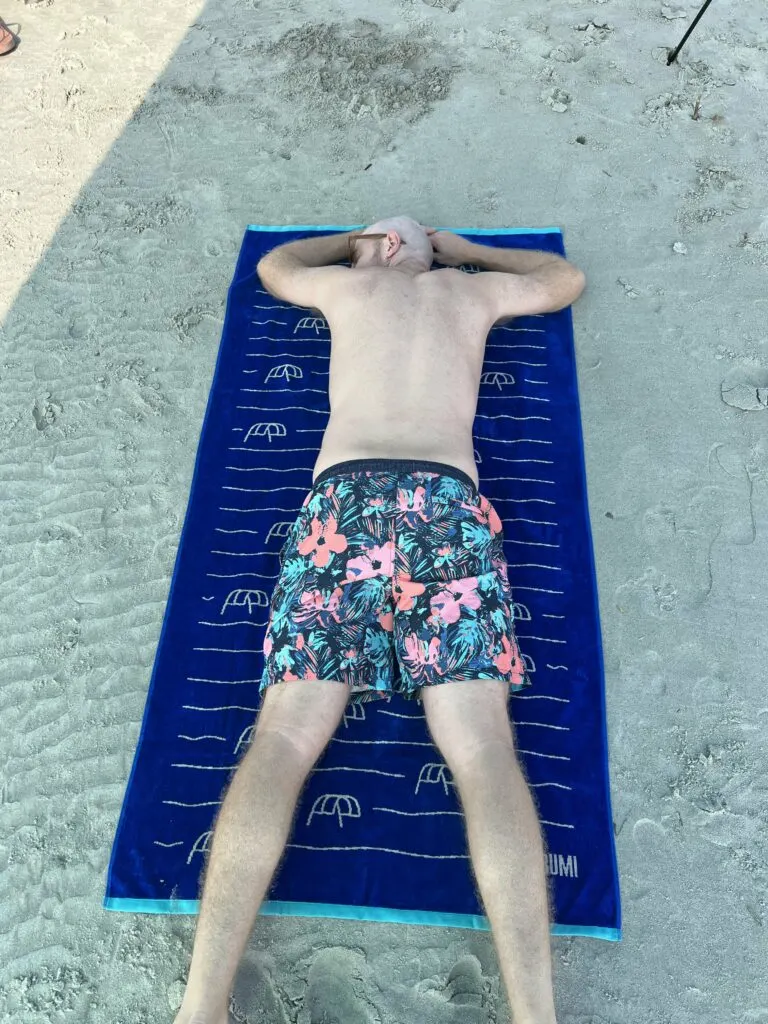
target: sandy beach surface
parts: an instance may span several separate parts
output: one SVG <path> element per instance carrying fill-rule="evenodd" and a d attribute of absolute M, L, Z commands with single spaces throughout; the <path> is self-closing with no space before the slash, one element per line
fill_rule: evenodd
<path fill-rule="evenodd" d="M 235 261 L 246 224 L 362 224 L 403 212 L 440 227 L 563 226 L 569 255 L 587 274 L 588 288 L 574 310 L 580 396 L 604 643 L 612 796 L 623 905 L 623 942 L 552 939 L 559 1024 L 766 1024 L 768 1020 L 768 791 L 765 573 L 768 537 L 768 12 L 762 0 L 712 3 L 674 67 L 665 62 L 699 5 L 675 0 L 562 0 L 528 4 L 447 0 L 310 4 L 309 0 L 137 0 L 133 3 L 0 0 L 0 16 L 21 25 L 22 46 L 0 62 L 2 141 L 0 148 L 0 672 L 0 1023 L 153 1024 L 174 1019 L 189 962 L 195 918 L 126 915 L 101 909 L 110 849 L 137 741 Z M 324 1005 L 344 1005 L 343 1024 L 479 1024 L 511 1019 L 489 934 L 439 928 L 260 917 L 234 993 L 249 1024 L 320 1024 Z M 461 959 L 484 996 L 458 1005 L 447 977 Z"/>

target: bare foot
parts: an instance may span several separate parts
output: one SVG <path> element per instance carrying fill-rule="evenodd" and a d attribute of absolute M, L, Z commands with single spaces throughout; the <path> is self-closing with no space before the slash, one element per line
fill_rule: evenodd
<path fill-rule="evenodd" d="M 18 46 L 18 39 L 7 27 L 4 22 L 0 18 L 0 57 L 10 53 Z"/>

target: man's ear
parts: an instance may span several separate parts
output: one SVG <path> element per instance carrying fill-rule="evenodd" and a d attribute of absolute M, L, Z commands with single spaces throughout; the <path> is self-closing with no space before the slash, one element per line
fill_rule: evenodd
<path fill-rule="evenodd" d="M 401 239 L 396 230 L 392 229 L 387 234 L 383 256 L 383 261 L 384 265 L 388 265 L 391 260 L 399 251 L 401 247 Z"/>

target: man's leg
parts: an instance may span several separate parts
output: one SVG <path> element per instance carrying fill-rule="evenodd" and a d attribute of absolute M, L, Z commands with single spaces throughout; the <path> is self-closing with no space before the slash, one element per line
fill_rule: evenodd
<path fill-rule="evenodd" d="M 349 699 L 349 687 L 343 682 L 299 680 L 271 685 L 265 692 L 252 744 L 233 777 L 215 827 L 187 984 L 175 1024 L 227 1024 L 229 999 L 234 979 L 256 918 L 290 834 L 296 805 L 307 776 L 334 734 Z"/>
<path fill-rule="evenodd" d="M 550 903 L 544 860 L 544 845 L 535 805 L 517 759 L 507 707 L 509 684 L 491 680 L 450 682 L 422 688 L 421 695 L 430 732 L 457 784 L 465 818 L 471 859 L 484 908 L 490 924 L 502 976 L 513 1013 L 514 1024 L 556 1024 L 550 945 Z"/>

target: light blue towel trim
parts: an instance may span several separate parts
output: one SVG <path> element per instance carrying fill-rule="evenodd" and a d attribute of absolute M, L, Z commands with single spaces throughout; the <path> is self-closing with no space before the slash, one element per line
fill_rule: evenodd
<path fill-rule="evenodd" d="M 490 931 L 487 919 L 481 915 L 468 915 L 340 905 L 277 901 L 267 901 L 259 908 L 259 914 L 266 916 L 285 916 L 361 920 Z M 169 914 L 198 914 L 200 905 L 200 900 L 165 900 L 104 898 L 103 909 L 136 913 Z M 551 935 L 591 937 L 611 941 L 621 941 L 621 929 L 567 925 L 551 925 L 550 930 Z"/>
<path fill-rule="evenodd" d="M 555 233 L 562 234 L 562 230 L 558 227 L 547 227 L 545 228 L 493 228 L 489 229 L 467 228 L 437 228 L 437 230 L 449 230 L 456 233 L 480 235 L 517 234 L 542 234 Z M 367 226 L 358 224 L 345 226 L 339 225 L 296 225 L 290 226 L 248 225 L 248 230 L 259 231 L 336 231 L 334 230 L 345 231 L 359 230 Z"/>

